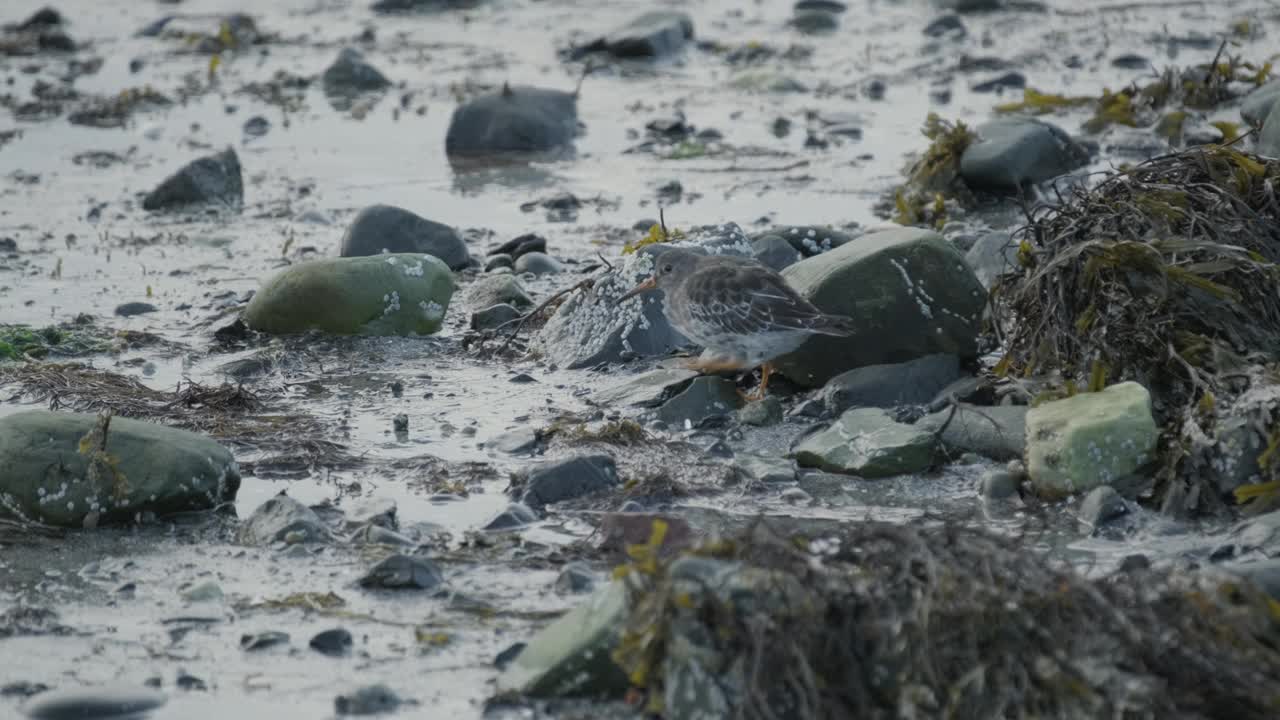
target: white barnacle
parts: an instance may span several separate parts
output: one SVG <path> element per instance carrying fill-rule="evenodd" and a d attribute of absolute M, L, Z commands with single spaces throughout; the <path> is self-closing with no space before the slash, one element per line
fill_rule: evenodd
<path fill-rule="evenodd" d="M 405 276 L 420 277 L 424 276 L 424 267 L 422 262 L 420 262 L 415 265 L 406 265 L 404 268 L 404 272 Z"/>
<path fill-rule="evenodd" d="M 397 265 L 397 259 L 394 257 L 388 257 L 386 260 L 387 264 L 392 265 Z"/>

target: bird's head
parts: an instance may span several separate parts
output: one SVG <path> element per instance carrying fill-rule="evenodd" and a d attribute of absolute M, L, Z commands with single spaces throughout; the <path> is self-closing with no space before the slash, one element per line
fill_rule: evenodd
<path fill-rule="evenodd" d="M 699 261 L 705 256 L 683 249 L 671 248 L 653 256 L 654 270 L 652 275 L 620 298 L 619 302 L 627 299 L 647 290 L 658 288 L 668 290 L 677 286 L 695 270 Z"/>

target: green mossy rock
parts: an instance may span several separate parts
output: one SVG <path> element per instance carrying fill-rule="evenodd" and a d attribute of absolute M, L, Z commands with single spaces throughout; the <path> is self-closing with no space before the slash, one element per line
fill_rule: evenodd
<path fill-rule="evenodd" d="M 314 329 L 336 334 L 385 335 L 432 334 L 440 328 L 455 287 L 453 276 L 445 263 L 431 255 L 397 253 L 373 256 L 319 259 L 287 268 L 269 280 L 250 302 L 244 319 L 253 329 L 276 334 L 299 333 Z"/>
<path fill-rule="evenodd" d="M 230 452 L 208 437 L 182 430 L 126 418 L 111 418 L 104 449 L 114 468 L 115 480 L 89 480 L 90 457 L 79 452 L 81 440 L 99 424 L 97 415 L 32 410 L 0 418 L 0 514 L 66 527 L 130 522 L 141 512 L 151 512 L 158 516 L 185 511 L 206 510 L 235 499 L 241 476 Z"/>
<path fill-rule="evenodd" d="M 1101 485 L 1109 485 L 1134 472 L 1154 457 L 1159 431 L 1151 413 L 1151 398 L 1145 387 L 1133 382 L 1125 382 L 1107 388 L 1100 392 L 1079 394 L 1069 398 L 1045 403 L 1029 410 L 1026 421 L 1027 443 L 1027 470 L 1037 494 L 1048 499 L 1055 499 L 1086 491 Z"/>

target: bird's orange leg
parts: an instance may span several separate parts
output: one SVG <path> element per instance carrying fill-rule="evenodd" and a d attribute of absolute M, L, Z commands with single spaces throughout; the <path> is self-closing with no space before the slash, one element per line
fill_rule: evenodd
<path fill-rule="evenodd" d="M 739 392 L 745 400 L 752 401 L 762 400 L 765 396 L 769 379 L 774 370 L 770 363 L 764 363 L 761 367 L 761 379 L 759 384 L 756 389 L 749 394 Z"/>

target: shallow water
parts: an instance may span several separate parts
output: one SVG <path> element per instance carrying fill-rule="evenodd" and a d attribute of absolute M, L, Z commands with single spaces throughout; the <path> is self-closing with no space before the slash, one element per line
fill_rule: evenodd
<path fill-rule="evenodd" d="M 1277 12 L 1267 2 L 1183 3 L 1049 2 L 1049 11 L 967 14 L 965 40 L 930 40 L 920 29 L 942 12 L 926 0 L 853 0 L 834 35 L 805 36 L 786 26 L 791 2 L 687 2 L 699 39 L 812 46 L 812 58 L 736 70 L 717 55 L 691 47 L 675 60 L 601 70 L 585 80 L 578 110 L 587 128 L 574 158 L 522 168 L 455 171 L 443 153 L 455 85 L 513 83 L 572 89 L 582 66 L 561 64 L 554 49 L 616 25 L 642 10 L 635 3 L 495 0 L 474 10 L 395 18 L 374 17 L 364 2 L 272 2 L 250 6 L 226 0 L 190 0 L 177 4 L 63 2 L 71 36 L 105 61 L 100 71 L 76 80 L 80 92 L 110 94 L 145 84 L 171 93 L 188 73 L 206 77 L 208 56 L 176 53 L 174 42 L 133 35 L 166 11 L 189 15 L 246 11 L 283 40 L 223 58 L 215 88 L 171 109 L 138 113 L 125 129 L 85 129 L 60 118 L 31 124 L 0 116 L 0 130 L 19 127 L 23 136 L 0 148 L 0 235 L 18 241 L 19 259 L 0 269 L 0 322 L 45 325 L 88 312 L 113 328 L 151 331 L 182 346 L 175 354 L 143 349 L 92 361 L 166 390 L 185 380 L 219 384 L 218 366 L 251 353 L 211 353 L 211 331 L 230 319 L 218 303 L 224 292 L 240 298 L 285 263 L 334 254 L 350 214 L 372 202 L 399 205 L 434 220 L 493 233 L 471 247 L 475 255 L 525 231 L 543 234 L 557 258 L 582 262 L 616 254 L 635 220 L 657 217 L 656 188 L 674 178 L 684 185 L 684 200 L 665 209 L 667 223 L 679 227 L 720 222 L 877 226 L 872 207 L 898 179 L 907 154 L 925 147 L 918 128 L 929 111 L 976 124 L 1021 93 L 975 94 L 969 85 L 1000 73 L 955 71 L 962 56 L 1002 58 L 1038 89 L 1071 95 L 1119 88 L 1142 73 L 1110 65 L 1120 53 L 1140 52 L 1157 65 L 1208 63 L 1232 20 L 1249 16 L 1274 26 Z M 63 686 L 162 677 L 171 703 L 151 717 L 319 717 L 331 712 L 334 694 L 381 681 L 424 704 L 405 716 L 475 717 L 490 688 L 493 656 L 541 623 L 528 617 L 480 618 L 448 609 L 444 598 L 382 596 L 350 587 L 366 562 L 345 548 L 300 558 L 235 545 L 218 529 L 162 527 L 74 535 L 52 548 L 8 548 L 0 559 L 0 608 L 19 601 L 49 605 L 85 636 L 4 639 L 0 686 L 20 680 Z M 427 339 L 365 339 L 314 353 L 313 363 L 259 381 L 290 393 L 284 401 L 331 422 L 335 439 L 372 464 L 431 454 L 451 462 L 489 461 L 500 478 L 530 462 L 485 450 L 482 443 L 521 424 L 541 427 L 561 413 L 586 410 L 582 397 L 618 375 L 550 369 L 534 360 L 495 364 L 468 356 L 457 347 L 470 311 L 459 292 L 441 334 Z M 409 472 L 376 477 L 357 467 L 292 479 L 246 478 L 235 507 L 241 518 L 281 489 L 306 502 L 350 502 L 347 484 L 359 478 L 363 495 L 396 500 L 402 524 L 433 523 L 456 535 L 479 528 L 506 504 L 501 478 L 475 486 L 464 500 L 441 503 Z M 762 511 L 810 517 L 906 520 L 926 510 L 983 518 L 973 487 L 981 466 L 955 466 L 934 477 L 861 484 L 814 507 L 791 507 L 774 495 L 733 493 L 688 502 L 746 515 Z M 317 83 L 305 93 L 306 109 L 290 115 L 235 90 L 278 71 L 316 74 L 368 26 L 377 32 L 363 54 L 399 86 L 358 118 L 330 107 Z M 233 145 L 244 169 L 246 206 L 242 214 L 193 221 L 143 213 L 136 198 L 190 158 Z M 447 565 L 448 585 L 506 610 L 551 611 L 575 603 L 550 591 L 556 572 L 513 562 Z M 682 162 L 623 152 L 639 142 L 645 123 L 680 109 L 694 126 L 718 128 L 737 152 Z M 244 603 L 303 591 L 336 592 L 347 601 L 347 617 L 184 605 L 178 588 L 210 579 Z M 1181 547 L 1158 536 L 1128 542 L 1077 541 L 1065 508 L 1054 509 L 1035 545 L 1105 568 L 1134 551 L 1175 556 Z M 25 100 L 34 81 L 61 74 L 65 61 L 49 56 L 0 59 L 5 91 Z M 808 110 L 858 123 L 864 135 L 818 151 L 804 147 Z M 601 210 L 587 204 L 574 223 L 556 223 L 519 205 L 561 191 L 608 201 Z M 740 72 L 779 71 L 809 87 L 799 94 L 751 94 L 728 85 Z M 333 661 L 305 649 L 309 634 L 339 624 L 357 636 L 357 656 Z M 240 651 L 241 633 L 281 628 L 293 635 L 292 650 Z M 571 519 L 526 532 L 529 542 L 558 545 L 590 530 Z M 220 621 L 171 641 L 164 618 L 206 614 Z M 1107 138 L 1093 170 L 1127 159 L 1123 134 Z M 85 151 L 114 151 L 128 160 L 101 170 L 72 161 Z M 792 429 L 753 434 L 741 443 L 783 451 Z M 111 317 L 117 303 L 147 299 L 160 311 L 130 319 Z M 451 637 L 441 649 L 415 641 L 413 626 L 436 624 Z M 1264 37 L 1240 40 L 1230 51 L 1257 60 L 1275 47 Z M 995 512 L 984 522 L 1013 533 L 1026 528 L 1027 514 Z M 571 275 L 526 283 L 536 301 L 578 278 Z M 174 691 L 178 667 L 209 683 L 209 693 Z M 45 3 L 10 0 L 0 20 L 16 22 Z M 267 136 L 245 139 L 241 126 L 255 114 L 272 122 Z M 396 440 L 390 419 L 401 412 L 409 417 L 409 440 Z M 779 115 L 792 119 L 791 134 L 776 138 L 769 129 Z M 1052 120 L 1074 133 L 1085 115 L 1066 113 Z M 295 220 L 305 210 L 322 210 L 332 225 Z M 876 78 L 887 85 L 882 101 L 863 91 Z M 3 396 L 0 416 L 30 407 Z M 929 93 L 949 87 L 951 102 L 939 106 Z M 138 585 L 132 599 L 114 592 L 126 581 Z M 507 382 L 518 371 L 534 376 L 535 384 Z M 397 378 L 405 385 L 402 399 L 385 390 Z M 970 217 L 975 228 L 1011 219 Z M 324 395 L 310 398 L 303 383 L 317 383 Z M 13 711 L 15 699 L 1 698 L 0 714 Z"/>

